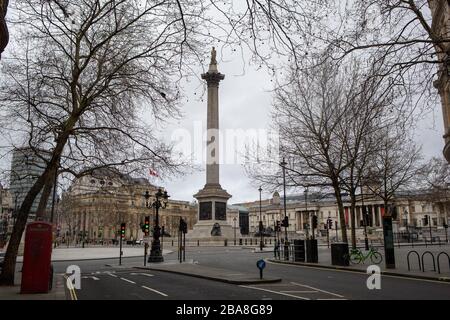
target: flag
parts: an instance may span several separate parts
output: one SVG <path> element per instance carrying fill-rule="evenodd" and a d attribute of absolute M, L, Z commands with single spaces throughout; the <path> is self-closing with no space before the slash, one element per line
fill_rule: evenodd
<path fill-rule="evenodd" d="M 156 171 L 155 171 L 151 169 L 149 169 L 149 174 L 152 176 L 159 177 L 159 176 Z"/>

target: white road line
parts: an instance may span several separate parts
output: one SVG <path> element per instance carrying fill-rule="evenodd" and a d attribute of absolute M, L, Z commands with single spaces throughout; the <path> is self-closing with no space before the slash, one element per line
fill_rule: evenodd
<path fill-rule="evenodd" d="M 267 289 L 255 287 L 249 286 L 240 285 L 240 287 L 248 288 L 258 290 L 269 292 L 281 295 L 292 297 L 299 299 L 307 300 L 311 300 L 311 299 L 294 295 L 293 295 L 286 293 L 279 292 Z"/>
<path fill-rule="evenodd" d="M 143 288 L 151 291 L 166 297 L 169 295 L 166 294 L 151 288 L 144 286 L 140 286 Z"/>
<path fill-rule="evenodd" d="M 295 282 L 291 282 L 291 284 L 292 284 L 305 287 L 310 289 L 319 291 L 325 293 L 335 296 L 339 297 L 340 298 L 344 298 L 344 296 L 327 291 L 312 287 L 307 285 L 301 284 L 299 284 Z"/>
<path fill-rule="evenodd" d="M 149 277 L 153 277 L 154 275 L 153 274 L 143 273 L 139 273 L 137 274 Z"/>
<path fill-rule="evenodd" d="M 321 299 L 316 299 L 319 300 L 348 300 L 344 298 L 345 299 L 333 298 L 325 298 Z"/>
<path fill-rule="evenodd" d="M 266 260 L 267 263 L 274 264 L 274 265 L 291 267 L 300 268 L 306 268 L 324 271 L 331 272 L 342 272 L 347 273 L 358 274 L 362 276 L 367 276 L 367 274 L 360 272 L 348 270 L 340 269 L 336 269 L 317 267 L 309 266 L 297 265 L 289 264 L 277 263 Z M 450 281 L 444 281 L 428 279 L 413 278 L 391 275 L 381 274 L 382 277 L 395 278 L 403 280 L 420 281 L 425 282 L 429 282 L 438 283 L 446 285 L 450 285 Z"/>
<path fill-rule="evenodd" d="M 124 278 L 120 278 L 120 279 L 128 282 L 133 284 L 137 284 L 136 283 L 130 280 Z"/>
<path fill-rule="evenodd" d="M 110 273 L 105 273 L 113 277 L 117 277 L 115 278 L 119 277 Z"/>
<path fill-rule="evenodd" d="M 279 292 L 288 293 L 316 293 L 319 291 L 305 291 L 289 290 L 283 290 Z"/>

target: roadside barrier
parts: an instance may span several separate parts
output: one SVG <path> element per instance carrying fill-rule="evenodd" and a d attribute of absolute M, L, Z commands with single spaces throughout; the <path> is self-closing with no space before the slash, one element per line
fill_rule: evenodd
<path fill-rule="evenodd" d="M 414 250 L 412 250 L 408 252 L 407 257 L 408 271 L 412 270 L 410 268 L 410 262 L 409 258 L 410 254 L 414 253 L 417 257 L 418 264 L 419 266 L 419 270 L 422 270 L 420 261 L 420 257 L 418 252 Z"/>

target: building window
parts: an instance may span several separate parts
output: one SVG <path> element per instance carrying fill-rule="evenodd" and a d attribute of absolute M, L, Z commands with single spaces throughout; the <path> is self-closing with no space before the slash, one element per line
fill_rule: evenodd
<path fill-rule="evenodd" d="M 95 184 L 96 181 L 93 179 L 91 179 L 90 182 L 91 184 Z"/>

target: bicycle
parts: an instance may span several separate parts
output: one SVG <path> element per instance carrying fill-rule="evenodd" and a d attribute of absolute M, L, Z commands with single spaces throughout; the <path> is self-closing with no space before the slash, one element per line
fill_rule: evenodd
<path fill-rule="evenodd" d="M 369 258 L 369 256 L 373 264 L 380 264 L 382 261 L 382 255 L 373 247 L 372 246 L 366 255 L 359 249 L 352 249 L 350 253 L 350 260 L 352 264 L 366 263 L 365 262 L 365 260 Z"/>

